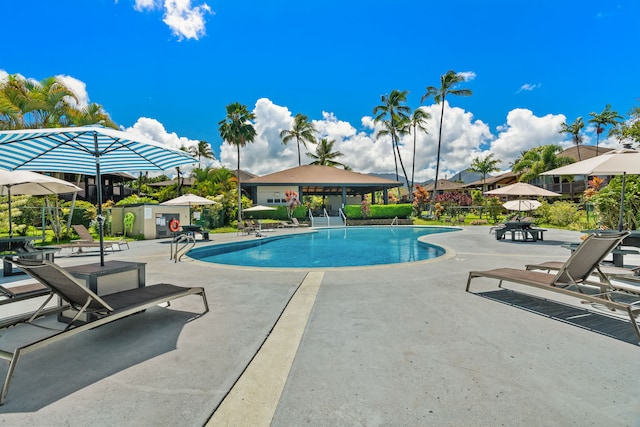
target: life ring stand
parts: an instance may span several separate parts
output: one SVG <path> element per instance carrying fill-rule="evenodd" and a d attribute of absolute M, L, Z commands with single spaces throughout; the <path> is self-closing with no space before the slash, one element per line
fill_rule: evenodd
<path fill-rule="evenodd" d="M 176 219 L 174 218 L 169 221 L 169 227 L 170 231 L 175 233 L 176 232 L 180 230 L 180 222 Z"/>

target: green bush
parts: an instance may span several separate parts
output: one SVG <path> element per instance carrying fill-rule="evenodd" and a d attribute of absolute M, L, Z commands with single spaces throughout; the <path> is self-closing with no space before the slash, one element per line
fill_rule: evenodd
<path fill-rule="evenodd" d="M 581 214 L 578 205 L 572 202 L 559 201 L 552 204 L 544 203 L 542 205 L 537 211 L 543 218 L 543 222 L 562 227 L 566 227 L 572 224 L 580 222 Z"/>
<path fill-rule="evenodd" d="M 370 219 L 391 219 L 396 217 L 404 219 L 411 217 L 413 210 L 413 206 L 410 204 L 393 204 L 389 205 L 370 205 L 370 212 L 367 218 Z M 344 209 L 345 214 L 348 219 L 363 219 L 361 205 L 346 205 Z"/>

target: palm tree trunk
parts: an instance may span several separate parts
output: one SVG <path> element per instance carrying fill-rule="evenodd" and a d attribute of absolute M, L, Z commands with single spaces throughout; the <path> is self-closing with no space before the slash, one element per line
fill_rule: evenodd
<path fill-rule="evenodd" d="M 415 168 L 416 146 L 416 134 L 417 130 L 414 126 L 414 133 L 413 150 L 412 165 L 411 184 L 410 191 L 409 189 L 410 195 L 410 201 L 414 202 L 413 201 L 414 197 L 413 196 L 413 190 L 415 181 L 414 180 L 415 172 Z"/>
<path fill-rule="evenodd" d="M 301 166 L 301 159 L 300 146 L 300 142 L 298 138 L 297 141 L 297 148 L 298 154 L 299 166 Z"/>
<path fill-rule="evenodd" d="M 435 199 L 437 192 L 438 178 L 439 174 L 440 160 L 441 147 L 442 135 L 442 131 L 444 111 L 444 106 L 445 100 L 444 95 L 442 101 L 441 114 L 439 132 L 438 147 L 437 151 L 436 172 L 435 177 L 434 188 L 432 198 L 432 205 L 435 201 Z"/>
<path fill-rule="evenodd" d="M 240 166 L 240 146 L 238 143 L 237 148 L 237 152 L 238 156 L 237 163 L 237 179 L 238 201 L 238 226 L 240 227 L 242 221 L 242 217 L 241 196 L 242 198 L 241 191 Z"/>

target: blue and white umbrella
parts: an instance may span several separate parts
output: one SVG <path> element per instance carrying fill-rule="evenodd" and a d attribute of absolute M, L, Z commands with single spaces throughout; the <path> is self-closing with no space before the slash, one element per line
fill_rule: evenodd
<path fill-rule="evenodd" d="M 103 244 L 103 228 L 101 174 L 106 173 L 141 171 L 162 171 L 181 166 L 196 163 L 197 159 L 186 152 L 170 148 L 162 144 L 147 138 L 135 136 L 125 132 L 98 126 L 14 130 L 0 132 L 0 168 L 11 170 L 28 170 L 32 171 L 77 173 L 96 176 L 98 203 L 98 217 L 100 241 Z M 104 264 L 104 254 L 101 246 L 101 264 Z"/>

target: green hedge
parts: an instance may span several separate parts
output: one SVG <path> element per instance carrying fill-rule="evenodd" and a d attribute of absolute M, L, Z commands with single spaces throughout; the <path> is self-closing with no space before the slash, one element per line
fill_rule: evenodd
<path fill-rule="evenodd" d="M 370 205 L 370 212 L 369 219 L 391 219 L 397 217 L 403 219 L 411 217 L 413 210 L 413 206 L 410 204 L 391 204 L 389 205 Z M 348 219 L 363 219 L 360 205 L 346 205 L 344 210 L 345 214 Z"/>

